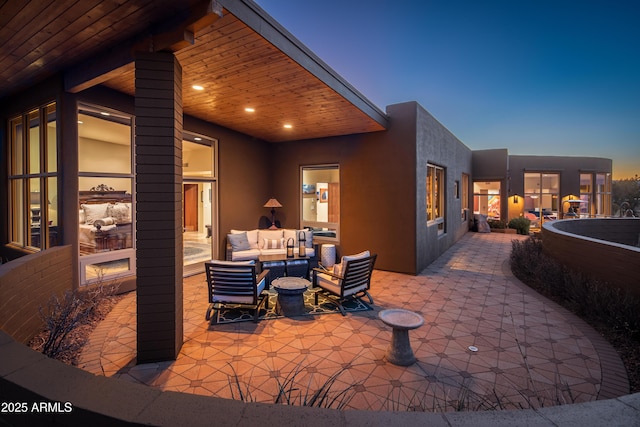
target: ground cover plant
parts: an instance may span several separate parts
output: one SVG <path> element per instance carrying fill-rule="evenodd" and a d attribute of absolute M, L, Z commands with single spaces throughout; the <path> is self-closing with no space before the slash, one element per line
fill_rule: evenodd
<path fill-rule="evenodd" d="M 527 239 L 513 241 L 510 260 L 513 274 L 524 283 L 578 315 L 591 325 L 612 344 L 619 354 L 627 370 L 632 393 L 640 391 L 640 317 L 640 299 L 625 291 L 609 286 L 601 281 L 570 270 L 543 253 L 541 237 L 533 236 Z"/>

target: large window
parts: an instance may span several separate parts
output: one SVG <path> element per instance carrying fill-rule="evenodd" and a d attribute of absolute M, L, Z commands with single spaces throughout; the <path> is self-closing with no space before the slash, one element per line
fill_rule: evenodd
<path fill-rule="evenodd" d="M 559 206 L 559 190 L 560 175 L 556 173 L 524 173 L 524 204 L 525 216 L 532 220 L 532 227 L 537 227 L 541 225 L 544 220 L 550 220 L 558 218 Z"/>
<path fill-rule="evenodd" d="M 340 217 L 340 174 L 338 165 L 321 165 L 317 166 L 305 166 L 301 168 L 301 227 L 313 230 L 315 239 L 334 241 L 339 241 Z"/>
<path fill-rule="evenodd" d="M 60 234 L 58 215 L 57 149 L 56 107 L 55 103 L 51 103 L 9 120 L 9 156 L 8 154 L 10 223 L 9 237 L 12 243 L 22 247 L 42 249 L 58 245 Z"/>
<path fill-rule="evenodd" d="M 134 251 L 135 237 L 135 200 L 133 196 L 134 175 L 133 156 L 132 118 L 126 114 L 98 107 L 81 105 L 78 112 L 78 124 L 79 194 L 78 215 L 80 262 L 80 281 L 82 285 L 97 281 L 131 275 L 135 273 L 135 255 Z"/>
<path fill-rule="evenodd" d="M 606 216 L 611 215 L 611 174 L 607 173 L 596 173 L 595 200 L 595 212 L 596 216 Z"/>
<path fill-rule="evenodd" d="M 501 220 L 501 185 L 500 181 L 479 181 L 473 183 L 474 193 L 474 214 L 481 214 L 492 220 Z"/>
<path fill-rule="evenodd" d="M 432 223 L 437 224 L 439 234 L 445 232 L 445 204 L 444 191 L 445 187 L 444 172 L 444 168 L 429 164 L 427 166 L 426 191 L 426 211 L 428 223 Z"/>
<path fill-rule="evenodd" d="M 592 203 L 593 191 L 593 173 L 580 173 L 580 200 L 582 201 L 579 208 L 581 217 L 587 217 L 591 216 Z"/>

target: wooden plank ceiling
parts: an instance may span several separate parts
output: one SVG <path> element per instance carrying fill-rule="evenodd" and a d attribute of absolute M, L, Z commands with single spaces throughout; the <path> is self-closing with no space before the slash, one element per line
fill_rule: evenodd
<path fill-rule="evenodd" d="M 212 25 L 196 35 L 196 44 L 177 52 L 176 56 L 183 68 L 183 108 L 185 113 L 272 142 L 293 140 L 378 131 L 384 128 L 320 80 L 275 47 L 231 14 L 227 14 Z M 134 71 L 130 71 L 106 82 L 106 86 L 133 95 L 134 91 Z M 202 91 L 193 90 L 193 84 L 205 87 Z M 255 112 L 249 113 L 244 108 L 253 108 Z M 292 128 L 284 128 L 287 123 Z"/>
<path fill-rule="evenodd" d="M 295 140 L 378 131 L 385 127 L 284 53 L 232 14 L 225 11 L 225 16 L 195 34 L 195 43 L 175 53 L 183 68 L 183 109 L 186 114 L 271 142 Z M 0 2 L 0 40 L 8 40 L 0 49 L 0 96 L 68 67 L 73 62 L 87 58 L 145 31 L 149 23 L 166 18 L 168 10 L 177 3 L 171 0 L 133 0 L 125 1 L 85 0 L 81 1 L 61 0 L 28 3 L 25 7 L 18 7 L 20 2 Z M 103 84 L 113 89 L 134 95 L 134 71 L 124 71 Z M 205 87 L 202 91 L 193 90 L 193 84 Z M 254 113 L 247 113 L 244 108 L 254 108 Z M 9 24 L 5 25 L 5 17 L 9 17 Z"/>

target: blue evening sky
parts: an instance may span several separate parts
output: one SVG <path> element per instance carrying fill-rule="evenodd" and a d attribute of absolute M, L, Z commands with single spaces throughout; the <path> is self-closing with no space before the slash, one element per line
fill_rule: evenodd
<path fill-rule="evenodd" d="M 595 156 L 614 159 L 614 180 L 640 174 L 640 1 L 596 0 L 486 0 L 393 1 L 368 0 L 256 0 L 262 8 L 368 98 L 384 111 L 387 105 L 416 100 L 471 149 L 508 148 L 510 154 Z"/>

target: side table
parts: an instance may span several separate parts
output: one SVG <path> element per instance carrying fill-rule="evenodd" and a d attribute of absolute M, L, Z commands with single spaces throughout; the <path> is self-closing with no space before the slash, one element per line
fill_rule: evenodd
<path fill-rule="evenodd" d="M 276 312 L 288 317 L 293 316 L 305 314 L 304 301 L 304 293 L 311 284 L 308 280 L 297 277 L 282 277 L 272 281 L 273 288 L 278 292 L 278 297 L 276 307 Z"/>

